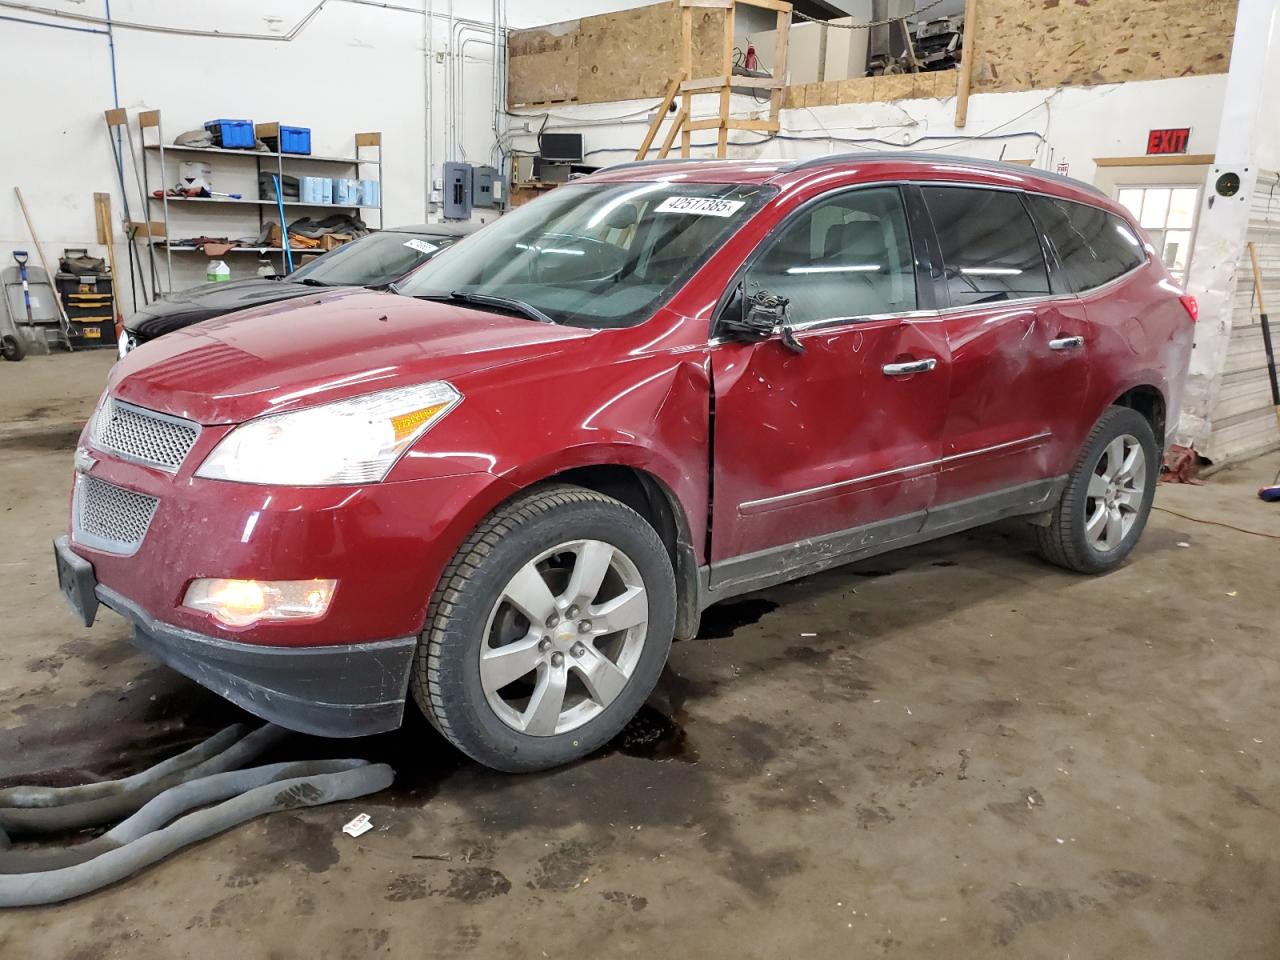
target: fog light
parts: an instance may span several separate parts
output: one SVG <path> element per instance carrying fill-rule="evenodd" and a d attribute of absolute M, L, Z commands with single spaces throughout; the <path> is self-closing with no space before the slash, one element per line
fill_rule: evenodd
<path fill-rule="evenodd" d="M 229 626 L 246 626 L 259 621 L 280 621 L 319 618 L 326 612 L 336 587 L 336 580 L 266 581 L 216 578 L 194 580 L 188 589 L 184 601 L 184 606 L 208 613 L 220 622 Z"/>

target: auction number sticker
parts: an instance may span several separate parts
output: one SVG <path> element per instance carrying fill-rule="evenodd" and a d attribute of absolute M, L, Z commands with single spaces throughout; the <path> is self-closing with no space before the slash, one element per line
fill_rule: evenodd
<path fill-rule="evenodd" d="M 716 198 L 676 196 L 665 199 L 654 210 L 659 213 L 676 213 L 725 217 L 733 216 L 744 205 L 745 201 L 725 200 Z"/>
<path fill-rule="evenodd" d="M 403 246 L 411 248 L 425 254 L 429 254 L 434 252 L 439 249 L 437 245 L 416 238 L 412 238 L 404 242 Z"/>

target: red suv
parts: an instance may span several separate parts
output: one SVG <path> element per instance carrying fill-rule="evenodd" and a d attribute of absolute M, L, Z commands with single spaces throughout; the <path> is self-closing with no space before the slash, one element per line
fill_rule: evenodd
<path fill-rule="evenodd" d="M 303 732 L 349 737 L 398 727 L 409 695 L 443 735 L 476 760 L 505 771 L 537 770 L 583 757 L 613 737 L 652 691 L 674 639 L 695 636 L 701 610 L 725 598 L 1005 517 L 1025 516 L 1050 562 L 1095 574 L 1119 565 L 1140 537 L 1154 494 L 1166 425 L 1178 406 L 1196 315 L 1127 213 L 1088 185 L 1017 166 L 929 155 L 863 154 L 798 161 L 689 161 L 625 164 L 573 183 L 511 213 L 425 265 L 391 292 L 331 291 L 202 323 L 145 345 L 118 364 L 77 451 L 70 533 L 55 544 L 59 579 L 74 609 L 91 625 L 99 601 L 132 621 L 140 647 L 253 713 Z"/>

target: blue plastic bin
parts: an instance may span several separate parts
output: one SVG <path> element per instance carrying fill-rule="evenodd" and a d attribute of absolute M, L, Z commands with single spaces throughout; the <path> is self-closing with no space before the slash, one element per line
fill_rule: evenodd
<path fill-rule="evenodd" d="M 225 148 L 253 149 L 255 145 L 254 124 L 250 120 L 230 119 L 223 118 L 205 122 L 204 127 L 211 135 L 215 145 Z"/>
<path fill-rule="evenodd" d="M 290 126 L 278 124 L 278 137 L 264 135 L 263 139 L 269 148 L 281 153 L 308 155 L 311 153 L 311 132 L 309 128 Z"/>

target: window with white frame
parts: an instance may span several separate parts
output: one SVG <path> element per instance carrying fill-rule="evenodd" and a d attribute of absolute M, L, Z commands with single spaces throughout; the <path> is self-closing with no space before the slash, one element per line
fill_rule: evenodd
<path fill-rule="evenodd" d="M 1117 201 L 1131 211 L 1148 234 L 1166 266 L 1177 281 L 1185 283 L 1199 206 L 1200 188 L 1194 185 L 1125 186 L 1117 188 Z"/>

